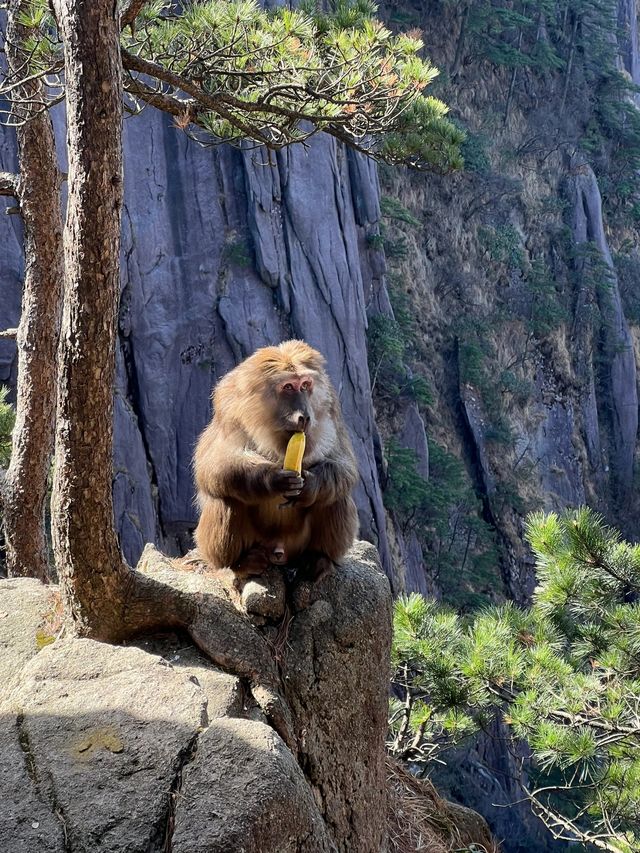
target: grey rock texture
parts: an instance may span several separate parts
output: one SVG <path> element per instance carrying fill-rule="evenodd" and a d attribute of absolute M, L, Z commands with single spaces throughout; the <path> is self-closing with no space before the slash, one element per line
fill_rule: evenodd
<path fill-rule="evenodd" d="M 596 287 L 596 296 L 603 321 L 604 346 L 607 354 L 609 403 L 611 443 L 610 458 L 619 499 L 624 499 L 632 487 L 635 449 L 638 430 L 638 398 L 636 368 L 633 340 L 624 313 L 615 268 L 606 237 L 602 215 L 602 203 L 597 180 L 590 166 L 580 163 L 573 170 L 568 180 L 568 194 L 572 204 L 572 217 L 571 224 L 574 243 L 579 247 L 589 242 L 595 245 L 608 272 L 605 286 Z M 577 261 L 580 273 L 586 267 L 586 261 L 579 257 Z"/>
<path fill-rule="evenodd" d="M 196 521 L 190 460 L 197 436 L 210 416 L 210 389 L 217 379 L 254 349 L 292 336 L 303 337 L 325 354 L 350 427 L 362 473 L 358 496 L 363 534 L 377 543 L 389 570 L 380 491 L 372 446 L 373 420 L 366 355 L 364 291 L 352 183 L 346 156 L 331 140 L 313 140 L 309 151 L 292 149 L 278 155 L 270 165 L 262 152 L 201 148 L 177 132 L 161 115 L 150 112 L 126 124 L 126 157 L 122 303 L 115 456 L 118 521 L 125 555 L 135 561 L 144 540 L 157 542 L 174 554 L 185 550 Z"/>
<path fill-rule="evenodd" d="M 297 763 L 278 736 L 266 725 L 260 721 L 226 718 L 217 722 L 200 735 L 195 759 L 184 769 L 181 794 L 176 806 L 172 853 L 227 853 L 231 851 L 246 853 L 261 853 L 271 851 L 280 853 L 329 852 L 335 850 L 317 805 Z"/>
<path fill-rule="evenodd" d="M 166 830 L 169 817 L 168 792 L 179 769 L 181 757 L 188 753 L 201 727 L 207 723 L 205 696 L 195 683 L 159 658 L 134 648 L 117 648 L 87 640 L 64 640 L 46 648 L 28 664 L 10 700 L 20 715 L 25 751 L 44 794 L 62 824 L 71 849 L 84 852 L 157 849 Z"/>
<path fill-rule="evenodd" d="M 0 703 L 0 739 L 7 762 L 0 783 L 5 816 L 0 827 L 1 849 L 18 853 L 73 851 L 80 853 L 155 853 L 171 848 L 175 853 L 337 853 L 385 853 L 387 836 L 385 736 L 391 623 L 391 595 L 373 546 L 358 542 L 340 570 L 311 586 L 303 582 L 290 602 L 286 651 L 280 661 L 282 687 L 295 728 L 295 746 L 291 751 L 257 708 L 246 677 L 216 669 L 182 639 L 170 636 L 147 639 L 123 648 L 84 639 L 62 638 L 38 652 L 34 637 L 49 602 L 50 591 L 31 580 L 0 581 L 0 601 L 17 605 L 11 630 L 0 630 L 5 652 L 0 659 L 0 684 L 12 684 Z M 254 625 L 239 613 L 236 628 L 248 635 L 219 638 L 231 647 L 264 645 L 285 622 Z M 212 594 L 211 578 L 193 571 L 181 571 L 179 586 Z"/>
<path fill-rule="evenodd" d="M 0 281 L 0 324 L 3 329 L 17 327 L 20 317 L 20 307 L 21 289 L 24 272 L 24 264 L 22 248 L 22 226 L 21 217 L 16 215 L 5 215 L 5 211 L 17 203 L 10 197 L 3 197 L 0 203 L 0 245 L 2 245 L 2 263 Z M 14 386 L 17 368 L 15 346 L 12 341 L 0 338 L 0 383 Z M 0 168 L 4 171 L 15 172 L 17 168 L 15 137 L 3 129 L 0 133 Z"/>
<path fill-rule="evenodd" d="M 385 738 L 388 707 L 389 653 L 391 642 L 391 601 L 387 580 L 376 568 L 378 561 L 375 547 L 360 541 L 350 552 L 348 571 L 336 570 L 310 588 L 310 597 L 292 623 L 283 667 L 285 694 L 292 711 L 300 752 L 299 758 L 339 850 L 343 853 L 367 853 L 385 850 L 386 815 L 372 807 L 372 803 L 384 804 L 386 796 Z"/>
<path fill-rule="evenodd" d="M 2 678 L 0 682 L 0 700 L 7 696 L 18 679 L 24 666 L 39 650 L 39 641 L 51 640 L 50 629 L 46 626 L 47 616 L 52 612 L 54 596 L 35 579 L 15 578 L 17 579 L 0 580 L 0 658 L 2 670 Z"/>
<path fill-rule="evenodd" d="M 3 818 L 0 822 L 0 849 L 20 853 L 39 851 L 43 853 L 64 853 L 63 828 L 44 790 L 45 783 L 29 759 L 28 736 L 22 725 L 23 719 L 20 712 L 7 706 L 7 699 L 12 689 L 21 682 L 23 669 L 38 653 L 38 631 L 42 630 L 47 614 L 51 608 L 51 593 L 38 580 L 20 578 L 0 581 L 0 749 L 2 756 L 2 784 Z"/>
<path fill-rule="evenodd" d="M 123 215 L 122 283 L 115 397 L 114 500 L 116 525 L 126 559 L 134 565 L 149 540 L 175 556 L 188 550 L 197 518 L 191 470 L 192 449 L 210 415 L 210 392 L 217 379 L 257 347 L 301 336 L 326 354 L 330 374 L 338 390 L 358 459 L 362 479 L 356 493 L 362 535 L 377 545 L 386 573 L 393 574 L 377 467 L 375 426 L 366 351 L 367 313 L 390 310 L 385 289 L 383 256 L 367 244 L 366 236 L 379 228 L 379 190 L 375 165 L 323 138 L 312 139 L 308 149 L 290 148 L 267 160 L 263 151 L 202 147 L 184 137 L 162 114 L 150 110 L 125 123 L 125 201 Z M 0 306 L 2 328 L 18 324 L 22 269 L 20 216 L 0 217 L 4 256 Z M 15 352 L 11 341 L 0 341 L 0 382 L 15 384 Z M 0 132 L 0 168 L 16 169 L 12 134 L 3 128 Z"/>
<path fill-rule="evenodd" d="M 638 40 L 638 18 L 636 4 L 631 0 L 617 0 L 617 12 L 618 30 L 617 37 L 620 67 L 628 72 L 632 80 L 637 85 L 640 81 L 640 60 Z"/>

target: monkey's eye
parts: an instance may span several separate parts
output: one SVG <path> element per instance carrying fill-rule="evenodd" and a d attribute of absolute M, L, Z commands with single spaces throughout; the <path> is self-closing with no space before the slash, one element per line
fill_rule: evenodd
<path fill-rule="evenodd" d="M 306 392 L 310 391 L 311 387 L 311 383 L 308 381 L 303 381 L 300 386 L 302 391 Z"/>
<path fill-rule="evenodd" d="M 294 390 L 294 386 L 290 383 L 286 383 L 285 385 L 284 383 L 282 390 L 286 392 L 290 392 Z"/>

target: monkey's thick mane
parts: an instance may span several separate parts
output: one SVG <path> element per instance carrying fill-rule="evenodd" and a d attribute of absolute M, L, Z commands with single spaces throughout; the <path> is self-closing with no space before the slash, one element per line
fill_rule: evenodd
<path fill-rule="evenodd" d="M 266 347 L 258 350 L 220 380 L 214 391 L 214 419 L 225 434 L 235 433 L 236 439 L 244 440 L 247 447 L 275 460 L 283 456 L 289 436 L 286 431 L 265 418 L 267 399 L 275 402 L 277 385 L 295 375 L 312 375 L 315 381 L 311 402 L 313 409 L 313 423 L 307 434 L 307 458 L 318 460 L 330 453 L 336 442 L 336 423 L 341 417 L 336 393 L 323 367 L 325 357 L 302 341 L 288 341 L 278 346 Z"/>

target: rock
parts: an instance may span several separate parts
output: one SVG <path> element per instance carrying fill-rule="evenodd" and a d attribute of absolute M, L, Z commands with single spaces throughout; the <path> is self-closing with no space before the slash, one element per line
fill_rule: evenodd
<path fill-rule="evenodd" d="M 603 320 L 601 331 L 604 342 L 604 354 L 607 360 L 608 385 L 607 390 L 611 419 L 609 428 L 611 449 L 610 453 L 617 496 L 620 501 L 630 494 L 633 482 L 635 450 L 638 431 L 638 395 L 635 356 L 632 337 L 624 314 L 617 276 L 605 232 L 602 211 L 602 202 L 596 177 L 590 166 L 577 161 L 568 180 L 567 191 L 572 208 L 571 227 L 574 243 L 579 246 L 589 243 L 595 244 L 608 271 L 606 285 L 595 287 L 595 294 Z M 587 261 L 579 255 L 576 262 L 580 276 L 585 272 Z M 593 376 L 594 368 L 590 364 L 590 371 Z"/>
<path fill-rule="evenodd" d="M 0 579 L 0 683 L 2 687 L 1 699 L 6 698 L 19 678 L 26 663 L 39 652 L 43 645 L 53 641 L 52 628 L 47 625 L 47 616 L 55 611 L 57 587 L 45 587 L 40 581 L 28 578 Z"/>
<path fill-rule="evenodd" d="M 154 541 L 167 553 L 178 555 L 187 552 L 197 520 L 191 466 L 194 443 L 210 417 L 210 391 L 219 377 L 257 348 L 298 335 L 324 351 L 330 372 L 337 386 L 358 459 L 361 479 L 356 496 L 363 534 L 378 545 L 386 572 L 392 573 L 380 486 L 373 453 L 374 422 L 366 350 L 365 291 L 370 290 L 377 263 L 364 237 L 379 217 L 379 189 L 374 164 L 358 155 L 348 154 L 330 138 L 315 137 L 306 146 L 279 153 L 270 166 L 262 151 L 199 146 L 177 131 L 169 118 L 150 108 L 124 126 L 125 170 L 122 239 L 122 289 L 119 316 L 119 345 L 114 418 L 114 510 L 121 545 L 128 562 L 136 564 L 145 541 Z M 0 288 L 0 328 L 18 325 L 23 271 L 21 217 L 0 215 L 0 230 L 5 260 Z M 0 339 L 0 383 L 15 384 L 15 343 Z M 15 140 L 12 131 L 0 128 L 0 166 L 15 171 Z M 56 125 L 64 137 L 58 111 Z"/>
<path fill-rule="evenodd" d="M 411 450 L 415 455 L 416 463 L 415 470 L 426 481 L 429 477 L 429 450 L 424 421 L 415 404 L 412 403 L 405 408 L 402 428 L 398 440 L 400 446 Z"/>
<path fill-rule="evenodd" d="M 159 657 L 135 648 L 115 647 L 84 639 L 69 639 L 48 646 L 24 668 L 22 680 L 11 696 L 11 704 L 19 709 L 25 749 L 35 777 L 43 780 L 42 786 L 53 813 L 58 815 L 70 848 L 79 853 L 130 853 L 158 849 L 167 831 L 170 812 L 170 794 L 183 761 L 190 752 L 201 728 L 208 724 L 205 694 L 188 676 Z"/>
<path fill-rule="evenodd" d="M 619 65 L 626 70 L 635 84 L 640 83 L 640 63 L 638 33 L 638 15 L 636 6 L 633 0 L 617 0 L 617 12 L 618 28 L 616 32 L 616 38 L 618 43 Z M 632 96 L 637 101 L 637 94 Z"/>
<path fill-rule="evenodd" d="M 258 578 L 252 578 L 245 583 L 242 588 L 241 598 L 243 606 L 248 613 L 263 616 L 269 619 L 280 619 L 284 614 L 286 605 L 285 598 L 285 583 L 280 569 L 272 569 Z"/>
<path fill-rule="evenodd" d="M 24 275 L 23 238 L 22 218 L 16 215 L 5 215 L 6 209 L 16 204 L 12 197 L 3 197 L 0 206 L 0 243 L 3 248 L 3 271 L 0 283 L 0 329 L 16 328 L 20 319 L 22 282 Z M 17 360 L 15 343 L 8 339 L 0 339 L 0 384 L 14 387 L 17 373 Z M 16 173 L 17 169 L 17 150 L 14 129 L 2 128 L 0 132 L 0 170 Z"/>
<path fill-rule="evenodd" d="M 486 434 L 488 426 L 488 420 L 485 413 L 480 393 L 471 384 L 460 382 L 459 391 L 464 415 L 477 457 L 481 480 L 483 487 L 483 491 L 490 499 L 496 490 L 495 474 L 489 459 L 487 448 Z"/>
<path fill-rule="evenodd" d="M 391 637 L 391 599 L 388 581 L 380 570 L 376 551 L 369 543 L 358 542 L 344 560 L 342 566 L 315 584 L 308 607 L 297 614 L 290 627 L 285 660 L 283 664 L 285 695 L 291 708 L 299 746 L 299 758 L 336 846 L 341 853 L 370 853 L 384 850 L 386 834 L 386 774 L 384 762 L 388 704 L 389 660 Z"/>
<path fill-rule="evenodd" d="M 50 799 L 45 782 L 37 774 L 30 751 L 28 738 L 22 727 L 21 717 L 10 713 L 0 701 L 0 748 L 2 755 L 2 781 L 0 785 L 3 815 L 0 824 L 0 850 L 14 853 L 65 853 L 63 825 L 58 816 L 54 802 Z"/>
<path fill-rule="evenodd" d="M 0 582 L 3 603 L 11 607 L 11 624 L 0 617 L 0 634 L 5 652 L 0 673 L 14 688 L 2 705 L 0 739 L 8 770 L 0 779 L 0 796 L 11 819 L 0 827 L 1 849 L 18 853 L 63 853 L 159 853 L 169 848 L 176 853 L 320 853 L 385 851 L 386 840 L 386 785 L 384 763 L 391 611 L 389 586 L 372 545 L 358 542 L 338 570 L 308 589 L 309 606 L 279 624 L 288 635 L 279 653 L 270 639 L 276 626 L 257 627 L 246 617 L 236 596 L 210 573 L 198 572 L 196 555 L 173 564 L 149 546 L 139 567 L 202 604 L 194 614 L 194 635 L 214 640 L 229 673 L 212 666 L 183 638 L 172 634 L 145 638 L 125 647 L 68 637 L 56 640 L 38 652 L 35 636 L 51 595 L 39 582 L 20 579 Z M 245 604 L 253 589 L 272 622 L 284 613 L 284 581 L 276 569 L 270 579 L 249 581 Z M 278 690 L 286 699 L 291 748 L 282 740 L 272 722 Z M 204 624 L 207 598 L 221 601 L 217 624 Z"/>
<path fill-rule="evenodd" d="M 195 758 L 184 769 L 180 794 L 177 800 L 171 853 L 288 853 L 323 853 L 335 850 L 310 788 L 301 769 L 280 739 L 269 726 L 252 720 L 225 719 L 214 722 L 200 737 Z"/>
<path fill-rule="evenodd" d="M 0 850 L 16 853 L 64 853 L 63 827 L 51 804 L 31 757 L 23 717 L 7 701 L 12 688 L 18 684 L 24 667 L 40 651 L 38 639 L 39 631 L 42 643 L 46 635 L 44 625 L 47 613 L 51 610 L 53 588 L 47 588 L 40 581 L 24 578 L 0 580 L 0 733 L 0 748 L 3 766 L 1 788 L 3 818 L 0 822 Z"/>

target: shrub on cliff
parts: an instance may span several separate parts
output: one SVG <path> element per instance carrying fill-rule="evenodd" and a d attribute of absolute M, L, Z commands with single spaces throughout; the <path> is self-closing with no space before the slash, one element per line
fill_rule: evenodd
<path fill-rule="evenodd" d="M 416 594 L 400 600 L 396 606 L 394 653 L 396 695 L 392 702 L 391 749 L 397 756 L 426 765 L 437 751 L 482 725 L 491 715 L 500 714 L 515 742 L 527 742 L 533 757 L 528 782 L 523 773 L 522 785 L 536 812 L 557 837 L 586 842 L 610 851 L 640 851 L 640 546 L 628 544 L 595 513 L 585 508 L 563 515 L 537 513 L 529 517 L 525 534 L 535 554 L 539 584 L 528 612 L 507 605 L 486 610 L 469 622 Z"/>
<path fill-rule="evenodd" d="M 15 420 L 15 414 L 13 409 L 6 401 L 8 390 L 6 387 L 0 387 L 0 467 L 5 467 L 8 465 L 11 451 L 11 435 Z"/>

